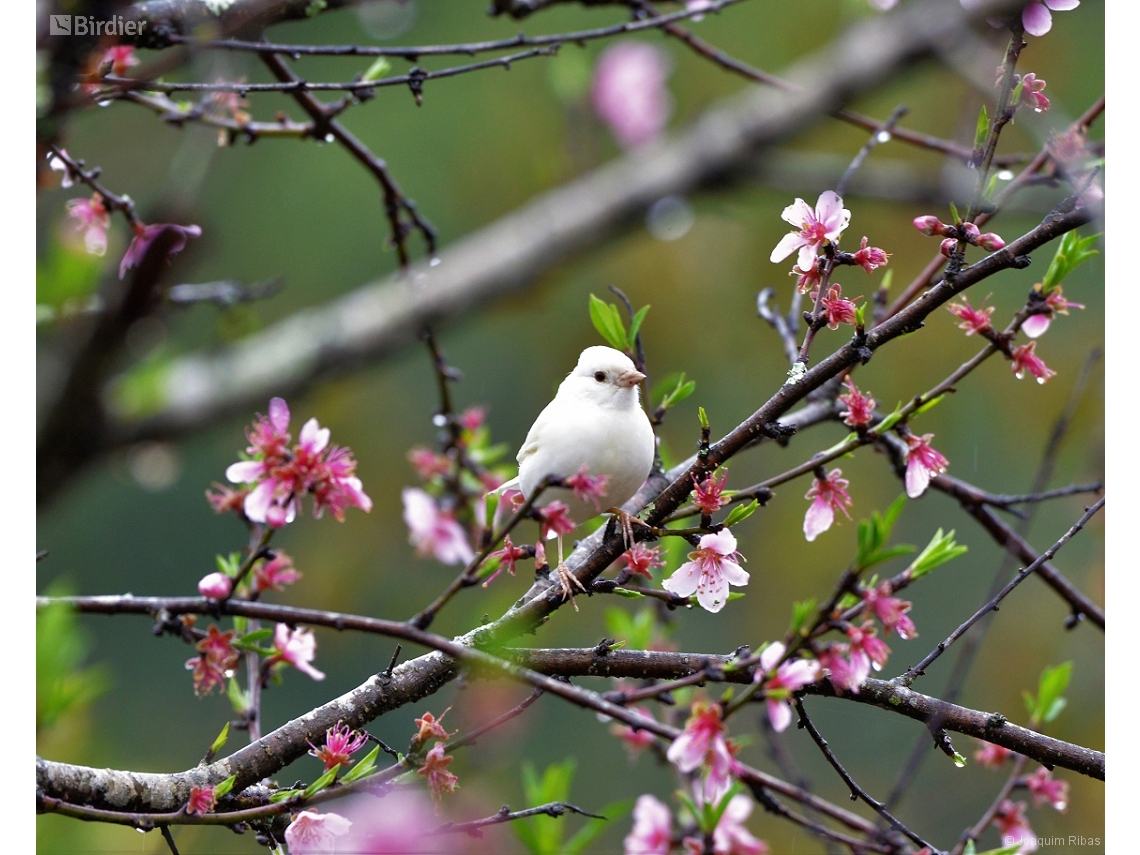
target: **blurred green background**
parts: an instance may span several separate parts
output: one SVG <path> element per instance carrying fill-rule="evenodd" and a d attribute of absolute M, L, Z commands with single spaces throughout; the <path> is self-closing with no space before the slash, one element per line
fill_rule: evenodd
<path fill-rule="evenodd" d="M 583 347 L 600 342 L 587 317 L 587 295 L 614 283 L 651 310 L 643 330 L 651 374 L 686 371 L 697 393 L 669 415 L 661 435 L 675 460 L 695 448 L 698 404 L 709 411 L 715 437 L 735 426 L 779 387 L 787 367 L 775 334 L 754 314 L 756 293 L 771 284 L 786 304 L 792 281 L 767 256 L 787 227 L 778 216 L 796 194 L 814 202 L 820 186 L 776 188 L 747 179 L 734 187 L 688 199 L 696 220 L 681 238 L 663 242 L 642 225 L 545 273 L 531 288 L 441 325 L 439 341 L 465 377 L 453 390 L 459 406 L 485 405 L 494 438 L 515 448 Z M 137 200 L 144 219 L 175 209 L 204 230 L 176 264 L 177 281 L 286 279 L 285 290 L 270 300 L 227 311 L 210 306 L 168 311 L 134 343 L 133 357 L 153 361 L 223 343 L 393 271 L 380 195 L 372 179 L 339 147 L 284 139 L 218 149 L 212 129 L 172 129 L 142 109 L 125 103 L 76 115 L 64 143 L 71 153 L 101 167 L 106 185 Z M 621 152 L 587 103 L 590 69 L 606 42 L 427 85 L 422 108 L 398 88 L 346 113 L 346 125 L 388 162 L 396 178 L 440 232 L 442 246 Z M 401 619 L 412 615 L 452 579 L 455 570 L 414 556 L 401 516 L 400 489 L 418 482 L 404 455 L 410 446 L 434 442 L 435 386 L 425 349 L 415 346 L 290 402 L 296 426 L 313 415 L 355 451 L 373 512 L 350 511 L 344 524 L 305 516 L 279 536 L 305 577 L 273 601 Z M 245 532 L 233 518 L 215 516 L 202 494 L 236 457 L 250 413 L 176 444 L 124 451 L 86 470 L 39 516 L 39 591 L 190 595 L 219 554 L 242 548 Z M 78 617 L 93 671 L 74 703 L 38 731 L 39 753 L 50 759 L 133 770 L 172 771 L 193 767 L 231 713 L 225 697 L 196 698 L 183 664 L 190 651 L 172 638 L 153 638 L 145 619 Z M 991 360 L 916 424 L 950 460 L 950 473 L 998 493 L 1028 490 L 1050 430 L 1091 350 L 1104 345 L 1103 265 L 1099 257 L 1065 282 L 1065 295 L 1089 307 L 1056 321 L 1037 351 L 1058 374 L 1047 386 L 1014 379 L 1005 361 Z M 446 818 L 470 818 L 524 805 L 519 764 L 578 760 L 571 800 L 588 810 L 648 791 L 668 800 L 676 780 L 648 754 L 632 765 L 594 715 L 544 697 L 526 715 L 455 759 L 461 789 Z M 825 596 L 853 553 L 856 526 L 845 521 L 809 545 L 802 538 L 805 480 L 779 487 L 776 500 L 737 531 L 752 583 L 724 612 L 674 614 L 673 638 L 682 650 L 726 652 L 783 636 L 793 601 Z M 1048 732 L 1098 749 L 1104 745 L 1104 635 L 1087 625 L 1065 632 L 1063 603 L 1043 585 L 1030 579 L 1002 606 L 959 702 L 1025 721 L 1021 697 L 1048 664 L 1075 662 L 1069 706 Z M 488 17 L 471 2 L 407 0 L 275 27 L 269 38 L 311 43 L 429 44 L 582 28 L 621 20 L 614 10 L 554 9 L 521 23 Z M 907 503 L 896 538 L 924 544 L 938 526 L 954 530 L 971 551 L 906 592 L 921 637 L 905 643 L 892 636 L 891 675 L 916 661 L 979 605 L 1002 556 L 986 535 L 944 495 Z M 1050 113 L 1021 113 L 1002 139 L 1002 151 L 1032 151 L 1103 92 L 1104 3 L 1086 1 L 1077 11 L 1055 16 L 1051 34 L 1030 41 L 1019 67 L 1049 81 Z M 810 4 L 746 3 L 700 22 L 697 32 L 734 55 L 774 72 L 870 11 L 861 0 L 820 0 Z M 883 797 L 923 728 L 912 721 L 848 702 L 816 699 L 807 705 L 840 758 L 869 792 Z M 970 763 L 964 770 L 933 752 L 898 812 L 913 829 L 947 847 L 988 806 L 1005 776 Z M 979 349 L 940 311 L 920 333 L 892 343 L 855 375 L 886 407 L 931 387 Z M 934 61 L 918 65 L 854 106 L 880 118 L 901 102 L 912 108 L 906 126 L 968 144 L 983 95 Z M 293 671 L 264 697 L 266 730 L 356 686 L 388 662 L 392 641 L 317 630 L 322 684 Z M 910 227 L 912 217 L 946 208 L 851 195 L 845 247 L 865 234 L 890 253 L 896 291 L 924 266 L 937 246 Z M 76 190 L 39 194 L 37 302 L 59 305 L 97 277 L 60 243 L 69 229 L 62 205 Z M 370 729 L 397 746 L 409 738 L 414 713 L 456 705 L 448 724 L 470 729 L 526 695 L 518 685 L 451 685 L 426 703 L 385 716 Z M 1102 479 L 1104 470 L 1103 371 L 1095 365 L 1050 486 Z M 674 130 L 746 84 L 657 34 L 642 35 L 673 57 Z M 39 852 L 165 852 L 158 835 L 46 816 L 38 819 Z M 1061 770 L 1073 791 L 1068 814 L 1030 810 L 1036 833 L 1104 839 L 1104 785 Z M 796 465 L 844 436 L 842 425 L 824 425 L 790 443 L 743 454 L 731 465 L 730 487 L 741 487 Z M 606 633 L 605 610 L 639 606 L 597 597 L 557 613 L 532 642 L 544 646 L 592 646 Z M 881 456 L 866 448 L 842 463 L 858 519 L 887 506 L 902 490 Z M 456 634 L 502 612 L 526 587 L 523 576 L 463 592 L 432 628 Z M 1057 566 L 1083 591 L 1103 602 L 1103 514 L 1057 558 Z M 1044 271 L 1052 246 L 1025 271 L 1007 271 L 975 288 L 974 305 L 988 294 L 1003 325 Z M 841 165 L 865 142 L 864 132 L 827 118 L 779 151 L 833 155 Z M 804 734 L 792 728 L 780 738 L 820 794 L 848 807 L 846 790 Z M 175 832 L 182 853 L 259 852 L 251 834 L 182 827 Z M 879 147 L 870 159 L 938 183 L 946 164 L 936 155 L 896 143 Z M 778 853 L 824 851 L 820 842 L 756 809 L 749 826 Z M 1028 536 L 1038 549 L 1052 543 L 1080 514 L 1083 496 L 1043 505 Z M 196 79 L 268 79 L 248 56 L 210 53 L 184 72 Z M 356 60 L 304 59 L 294 66 L 307 79 L 347 79 L 367 65 Z M 1003 214 L 992 227 L 1008 240 L 1031 227 L 1050 202 L 1034 210 Z M 253 117 L 301 116 L 288 98 L 266 95 L 254 99 Z M 871 295 L 882 279 L 855 269 L 842 277 L 845 293 Z M 52 349 L 67 326 L 41 325 L 40 373 L 52 370 Z M 616 821 L 591 851 L 619 852 L 629 817 Z M 937 695 L 954 657 L 946 656 L 915 687 Z M 46 669 L 83 658 L 54 643 L 38 657 Z M 103 267 L 117 264 L 128 238 L 117 218 Z M 278 776 L 282 782 L 316 777 L 317 761 L 306 758 Z M 487 851 L 522 851 L 508 830 L 486 837 Z M 759 738 L 741 756 L 761 768 L 775 770 Z M 820 358 L 847 338 L 824 329 L 815 346 Z M 756 728 L 759 712 L 733 724 L 733 734 Z M 976 745 L 960 735 L 954 744 L 969 757 Z"/>

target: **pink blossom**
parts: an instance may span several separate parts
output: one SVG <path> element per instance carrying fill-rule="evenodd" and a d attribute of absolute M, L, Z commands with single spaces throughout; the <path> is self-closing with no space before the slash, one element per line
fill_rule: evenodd
<path fill-rule="evenodd" d="M 345 508 L 355 506 L 370 512 L 372 503 L 355 474 L 356 463 L 349 449 L 329 445 L 330 431 L 320 426 L 316 419 L 310 419 L 303 426 L 297 444 L 290 449 L 289 408 L 282 398 L 270 400 L 268 417 L 259 415 L 247 433 L 250 444 L 246 451 L 251 458 L 231 465 L 225 472 L 230 482 L 254 485 L 244 501 L 243 510 L 249 520 L 279 527 L 295 520 L 302 496 L 307 493 L 314 497 L 314 515 L 319 519 L 327 508 L 338 521 L 343 521 Z"/>
<path fill-rule="evenodd" d="M 694 489 L 694 495 L 693 502 L 694 506 L 701 510 L 702 514 L 710 515 L 716 512 L 722 506 L 729 503 L 730 498 L 722 495 L 727 478 L 727 471 L 723 471 L 719 482 L 715 477 L 715 473 L 709 473 L 700 483 L 693 475 Z"/>
<path fill-rule="evenodd" d="M 373 794 L 350 797 L 343 811 L 354 824 L 342 851 L 372 855 L 403 855 L 428 851 L 441 846 L 438 837 L 429 845 L 424 838 L 437 824 L 426 795 L 419 790 L 407 789 L 395 789 L 383 794 L 379 801 Z M 457 841 L 449 841 L 456 852 L 461 851 Z"/>
<path fill-rule="evenodd" d="M 320 813 L 312 808 L 296 813 L 284 834 L 290 855 L 310 855 L 310 853 L 334 853 L 338 847 L 337 838 L 347 834 L 352 824 L 350 820 L 335 813 Z"/>
<path fill-rule="evenodd" d="M 429 711 L 425 711 L 422 717 L 414 719 L 419 730 L 412 740 L 418 745 L 422 745 L 429 739 L 433 738 L 446 741 L 456 734 L 446 732 L 442 724 L 442 720 L 450 709 L 450 706 L 437 718 Z"/>
<path fill-rule="evenodd" d="M 421 556 L 432 555 L 444 564 L 466 564 L 473 560 L 474 555 L 463 529 L 450 513 L 441 511 L 432 497 L 420 488 L 405 488 L 402 492 L 404 508 L 404 519 L 410 530 L 410 542 Z"/>
<path fill-rule="evenodd" d="M 196 695 L 210 694 L 215 687 L 223 687 L 236 666 L 239 658 L 239 652 L 231 645 L 236 633 L 232 629 L 222 633 L 215 624 L 208 628 L 207 636 L 195 645 L 200 655 L 187 661 L 185 667 L 193 672 L 193 680 Z"/>
<path fill-rule="evenodd" d="M 1048 33 L 1052 26 L 1052 17 L 1050 11 L 1066 11 L 1074 9 L 1079 6 L 1080 0 L 1032 0 L 1024 8 L 1022 12 L 1022 24 L 1026 33 L 1039 37 Z"/>
<path fill-rule="evenodd" d="M 851 506 L 852 502 L 846 490 L 849 482 L 841 477 L 842 473 L 841 469 L 833 469 L 824 479 L 814 478 L 805 498 L 813 501 L 805 515 L 803 528 L 806 540 L 810 543 L 820 534 L 829 529 L 834 521 L 836 511 L 841 511 L 850 519 L 847 509 Z"/>
<path fill-rule="evenodd" d="M 818 660 L 830 682 L 837 691 L 849 691 L 857 695 L 862 684 L 870 674 L 870 661 L 867 657 L 848 655 L 849 647 L 845 644 L 832 644 L 819 653 Z"/>
<path fill-rule="evenodd" d="M 838 395 L 838 400 L 845 405 L 847 409 L 839 414 L 846 424 L 852 427 L 860 427 L 868 425 L 873 419 L 876 402 L 869 394 L 865 395 L 860 392 L 849 376 L 844 381 L 848 390 L 848 394 Z"/>
<path fill-rule="evenodd" d="M 1051 772 L 1044 767 L 1040 767 L 1026 779 L 1026 786 L 1032 794 L 1034 805 L 1039 807 L 1044 804 L 1048 804 L 1058 811 L 1064 812 L 1067 808 L 1069 796 L 1069 786 L 1067 782 L 1053 779 Z"/>
<path fill-rule="evenodd" d="M 942 474 L 948 468 L 948 460 L 928 444 L 935 434 L 930 433 L 919 437 L 909 433 L 905 438 L 908 446 L 905 481 L 907 495 L 911 498 L 918 498 L 924 493 L 932 476 Z"/>
<path fill-rule="evenodd" d="M 950 227 L 946 224 L 941 222 L 939 218 L 932 215 L 925 215 L 914 219 L 913 224 L 921 233 L 928 236 L 945 235 Z"/>
<path fill-rule="evenodd" d="M 818 661 L 805 659 L 794 659 L 779 665 L 774 675 L 764 682 L 763 687 L 771 726 L 775 732 L 781 732 L 787 728 L 793 718 L 789 699 L 795 691 L 818 680 L 820 676 L 820 665 Z M 779 642 L 773 642 L 761 652 L 760 665 L 754 678 L 758 681 L 765 678 L 777 665 L 785 653 L 785 646 Z"/>
<path fill-rule="evenodd" d="M 950 258 L 957 248 L 958 242 L 956 238 L 945 238 L 940 244 L 940 254 L 945 257 Z"/>
<path fill-rule="evenodd" d="M 566 504 L 558 500 L 554 500 L 539 510 L 541 518 L 541 539 L 546 539 L 552 536 L 566 534 L 573 530 L 577 525 L 568 515 L 569 509 Z"/>
<path fill-rule="evenodd" d="M 696 702 L 683 731 L 672 743 L 666 753 L 666 757 L 683 773 L 690 773 L 702 766 L 707 766 L 708 772 L 703 791 L 707 801 L 716 801 L 729 789 L 735 764 L 730 747 L 725 737 L 726 729 L 722 719 L 723 715 L 720 705 Z"/>
<path fill-rule="evenodd" d="M 845 630 L 849 639 L 852 659 L 859 658 L 861 668 L 865 660 L 874 671 L 879 671 L 887 661 L 891 652 L 889 647 L 880 639 L 876 637 L 876 632 L 869 620 L 860 627 L 850 626 Z"/>
<path fill-rule="evenodd" d="M 414 468 L 421 479 L 427 481 L 436 476 L 446 475 L 451 469 L 451 460 L 444 455 L 436 453 L 426 448 L 418 447 L 411 449 L 407 454 L 407 458 Z"/>
<path fill-rule="evenodd" d="M 444 753 L 444 744 L 439 742 L 426 754 L 424 764 L 416 772 L 426 778 L 438 810 L 441 795 L 445 793 L 452 794 L 457 787 L 458 777 L 445 768 L 452 762 L 454 758 Z"/>
<path fill-rule="evenodd" d="M 1009 758 L 1013 755 L 1012 751 L 1004 747 L 991 743 L 980 740 L 978 740 L 981 747 L 975 751 L 973 756 L 976 763 L 983 766 L 994 768 L 1000 767 Z"/>
<path fill-rule="evenodd" d="M 733 796 L 713 832 L 713 852 L 717 855 L 767 855 L 769 848 L 765 842 L 754 837 L 744 824 L 753 810 L 753 800 L 743 793 Z"/>
<path fill-rule="evenodd" d="M 653 579 L 652 568 L 664 566 L 664 562 L 660 559 L 660 547 L 641 543 L 636 544 L 617 558 L 618 562 L 622 563 L 630 572 L 636 575 L 641 575 Z"/>
<path fill-rule="evenodd" d="M 514 547 L 509 534 L 504 537 L 504 545 L 502 549 L 492 552 L 489 557 L 500 561 L 499 566 L 492 575 L 485 580 L 482 587 L 487 588 L 505 568 L 512 576 L 516 574 L 516 563 L 518 559 L 527 557 L 529 553 L 528 547 Z"/>
<path fill-rule="evenodd" d="M 1021 102 L 1033 107 L 1036 112 L 1043 112 L 1048 110 L 1050 106 L 1050 101 L 1043 93 L 1047 81 L 1037 79 L 1036 74 L 1031 72 L 1025 75 L 1020 81 L 1022 87 L 1021 96 Z"/>
<path fill-rule="evenodd" d="M 743 586 L 748 584 L 749 576 L 734 559 L 744 560 L 736 550 L 737 540 L 727 528 L 717 533 L 702 535 L 698 549 L 689 553 L 689 561 L 683 564 L 667 579 L 662 582 L 662 587 L 680 597 L 687 597 L 696 592 L 699 605 L 713 613 L 719 612 L 727 602 L 730 585 Z"/>
<path fill-rule="evenodd" d="M 66 202 L 65 206 L 69 215 L 74 218 L 76 231 L 83 233 L 85 247 L 90 254 L 101 256 L 105 254 L 107 246 L 106 230 L 110 222 L 109 214 L 99 193 L 94 193 L 90 199 L 71 199 Z"/>
<path fill-rule="evenodd" d="M 472 407 L 467 409 L 460 415 L 458 420 L 463 430 L 473 433 L 481 427 L 485 419 L 486 412 L 484 407 Z"/>
<path fill-rule="evenodd" d="M 326 737 L 325 744 L 319 749 L 310 742 L 311 749 L 308 753 L 324 763 L 326 770 L 339 766 L 349 766 L 352 762 L 351 755 L 365 745 L 369 739 L 366 734 L 353 730 L 339 720 L 336 725 L 326 730 Z"/>
<path fill-rule="evenodd" d="M 1013 349 L 1011 369 L 1017 379 L 1022 379 L 1027 372 L 1034 376 L 1039 384 L 1043 384 L 1056 375 L 1056 371 L 1049 368 L 1034 352 L 1036 341 L 1031 342 Z"/>
<path fill-rule="evenodd" d="M 782 212 L 782 219 L 799 229 L 799 232 L 790 232 L 783 237 L 771 254 L 770 261 L 777 263 L 798 251 L 798 267 L 803 271 L 809 271 L 815 263 L 819 251 L 825 246 L 838 241 L 841 234 L 848 226 L 851 212 L 843 207 L 843 201 L 834 191 L 828 190 L 821 194 L 814 209 L 799 197 Z"/>
<path fill-rule="evenodd" d="M 268 666 L 280 662 L 288 663 L 317 681 L 325 679 L 325 674 L 314 668 L 311 663 L 315 657 L 316 640 L 311 631 L 300 628 L 292 630 L 286 624 L 277 623 L 274 638 L 275 653 L 265 661 Z"/>
<path fill-rule="evenodd" d="M 572 490 L 575 497 L 582 502 L 591 502 L 597 511 L 601 510 L 600 498 L 606 497 L 606 489 L 609 479 L 608 475 L 591 476 L 587 474 L 588 465 L 583 465 L 575 475 L 564 479 L 564 484 Z"/>
<path fill-rule="evenodd" d="M 138 265 L 141 261 L 154 239 L 163 231 L 169 229 L 175 233 L 175 238 L 168 251 L 168 255 L 174 255 L 184 249 L 189 237 L 199 238 L 202 233 L 201 228 L 196 225 L 183 226 L 174 224 L 161 224 L 145 225 L 137 224 L 135 228 L 135 234 L 128 248 L 121 261 L 119 270 L 120 280 L 125 277 L 126 271 Z"/>
<path fill-rule="evenodd" d="M 999 830 L 1002 846 L 1011 846 L 1015 844 L 1021 844 L 1016 855 L 1023 855 L 1036 851 L 1038 847 L 1035 835 L 1024 814 L 1026 802 L 1013 802 L 1007 799 L 1002 802 L 994 816 L 992 822 Z"/>
<path fill-rule="evenodd" d="M 967 297 L 963 296 L 961 303 L 951 303 L 947 305 L 947 310 L 963 321 L 958 327 L 966 332 L 967 336 L 993 329 L 990 318 L 994 311 L 994 307 L 985 305 L 988 296 L 976 310 L 970 304 Z"/>
<path fill-rule="evenodd" d="M 864 235 L 861 240 L 860 248 L 854 255 L 854 259 L 856 263 L 863 267 L 868 274 L 878 267 L 887 265 L 890 255 L 880 248 L 868 246 L 868 238 Z"/>
<path fill-rule="evenodd" d="M 230 595 L 233 581 L 226 573 L 216 572 L 203 577 L 198 584 L 198 591 L 205 597 L 216 600 L 222 600 Z"/>
<path fill-rule="evenodd" d="M 854 302 L 842 297 L 840 283 L 830 285 L 827 296 L 822 299 L 821 305 L 825 312 L 828 327 L 834 331 L 841 323 L 854 325 L 857 321 L 857 308 Z"/>
<path fill-rule="evenodd" d="M 915 624 L 906 614 L 912 606 L 911 602 L 902 600 L 893 596 L 889 581 L 884 581 L 877 586 L 861 591 L 867 615 L 877 617 L 884 629 L 884 633 L 888 635 L 894 630 L 902 640 L 907 640 L 917 635 Z"/>
<path fill-rule="evenodd" d="M 595 69 L 592 90 L 593 106 L 600 118 L 607 123 L 620 144 L 625 148 L 634 148 L 654 140 L 663 133 L 672 110 L 672 99 L 665 86 L 671 65 L 668 54 L 654 45 L 642 41 L 625 40 L 616 42 L 601 53 Z"/>
<path fill-rule="evenodd" d="M 188 802 L 184 809 L 187 814 L 201 816 L 214 810 L 217 800 L 214 786 L 201 787 L 192 785 Z"/>
<path fill-rule="evenodd" d="M 644 794 L 638 798 L 632 813 L 634 822 L 631 832 L 623 839 L 624 855 L 667 855 L 671 847 L 672 838 L 671 825 L 672 818 L 668 807 L 652 795 Z"/>
<path fill-rule="evenodd" d="M 124 76 L 128 69 L 139 64 L 139 59 L 134 56 L 134 47 L 130 45 L 114 45 L 105 52 L 102 61 L 104 65 L 110 64 L 112 73 L 117 76 Z"/>
<path fill-rule="evenodd" d="M 1039 337 L 1047 331 L 1055 314 L 1069 315 L 1068 308 L 1085 309 L 1084 305 L 1069 301 L 1063 296 L 1063 289 L 1061 285 L 1056 285 L 1044 299 L 1044 306 L 1047 311 L 1029 316 L 1021 327 L 1028 337 L 1034 339 Z"/>
<path fill-rule="evenodd" d="M 623 741 L 628 752 L 631 762 L 645 749 L 652 745 L 656 740 L 654 734 L 644 729 L 636 729 L 627 724 L 614 723 L 610 729 L 611 734 Z M 654 716 L 648 707 L 632 707 L 632 711 L 654 721 Z"/>
<path fill-rule="evenodd" d="M 818 286 L 821 281 L 822 273 L 819 268 L 818 259 L 814 256 L 810 267 L 806 269 L 801 269 L 798 264 L 794 266 L 790 275 L 798 276 L 796 286 L 800 294 L 807 294 Z"/>
<path fill-rule="evenodd" d="M 300 579 L 302 574 L 294 568 L 291 557 L 281 550 L 277 550 L 275 555 L 272 559 L 260 563 L 253 572 L 251 587 L 254 593 L 259 593 L 270 589 L 280 591 L 284 590 L 284 586 Z"/>

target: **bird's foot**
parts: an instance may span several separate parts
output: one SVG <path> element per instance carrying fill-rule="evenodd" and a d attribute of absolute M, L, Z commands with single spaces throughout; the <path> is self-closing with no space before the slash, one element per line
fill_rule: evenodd
<path fill-rule="evenodd" d="M 624 545 L 626 550 L 630 549 L 635 543 L 633 532 L 633 524 L 636 523 L 643 526 L 648 526 L 645 522 L 619 508 L 611 508 L 607 511 L 612 514 L 620 527 L 622 532 Z"/>
<path fill-rule="evenodd" d="M 569 568 L 564 562 L 560 562 L 556 569 L 557 578 L 563 594 L 563 600 L 568 599 L 574 607 L 575 611 L 580 611 L 574 598 L 574 589 L 575 585 L 581 592 L 586 592 L 586 588 L 578 578 L 572 574 Z"/>

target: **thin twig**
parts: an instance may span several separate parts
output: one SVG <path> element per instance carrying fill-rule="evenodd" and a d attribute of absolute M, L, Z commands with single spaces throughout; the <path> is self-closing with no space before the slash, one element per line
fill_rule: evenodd
<path fill-rule="evenodd" d="M 892 828 L 903 834 L 920 847 L 927 847 L 935 855 L 943 855 L 942 851 L 923 839 L 890 813 L 882 803 L 875 799 L 855 781 L 840 762 L 807 714 L 802 699 L 793 697 L 792 701 L 799 716 L 799 725 L 806 729 L 827 760 L 847 785 L 853 798 L 858 797 L 889 822 Z"/>
<path fill-rule="evenodd" d="M 606 820 L 605 816 L 591 813 L 567 802 L 553 802 L 523 810 L 511 811 L 508 806 L 504 806 L 496 814 L 482 819 L 463 822 L 448 822 L 428 832 L 428 836 L 433 836 L 456 833 L 468 833 L 478 837 L 478 831 L 485 827 L 534 816 L 543 815 L 558 818 L 568 812 L 596 819 Z"/>

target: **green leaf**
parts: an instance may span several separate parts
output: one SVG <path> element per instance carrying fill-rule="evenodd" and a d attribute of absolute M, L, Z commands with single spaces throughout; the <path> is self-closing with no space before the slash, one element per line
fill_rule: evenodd
<path fill-rule="evenodd" d="M 959 213 L 954 203 L 952 200 L 949 204 L 950 211 L 952 216 L 952 220 L 955 225 L 961 222 L 961 218 Z"/>
<path fill-rule="evenodd" d="M 623 598 L 632 599 L 637 599 L 644 598 L 645 595 L 637 591 L 634 591 L 619 587 L 617 587 L 613 590 L 613 594 Z"/>
<path fill-rule="evenodd" d="M 724 521 L 725 527 L 731 527 L 745 520 L 753 514 L 760 506 L 759 501 L 754 499 L 748 505 L 736 505 L 731 511 Z"/>
<path fill-rule="evenodd" d="M 884 434 L 900 421 L 902 414 L 903 405 L 899 402 L 893 412 L 881 420 L 878 424 L 874 426 L 874 432 L 880 436 Z"/>
<path fill-rule="evenodd" d="M 225 745 L 228 738 L 228 733 L 230 725 L 228 721 L 223 727 L 217 738 L 215 740 L 210 747 L 209 752 L 212 755 L 216 754 Z"/>
<path fill-rule="evenodd" d="M 861 520 L 858 525 L 858 547 L 855 567 L 861 571 L 900 555 L 915 551 L 915 546 L 901 544 L 888 548 L 884 548 L 891 535 L 894 526 L 907 500 L 904 493 L 888 507 L 887 511 L 880 515 L 877 511 L 873 511 L 870 520 Z"/>
<path fill-rule="evenodd" d="M 549 765 L 540 779 L 531 763 L 523 763 L 523 787 L 528 805 L 535 806 L 551 802 L 568 801 L 571 783 L 576 769 L 576 760 L 571 757 L 562 762 Z M 512 828 L 529 850 L 536 855 L 544 855 L 562 851 L 562 837 L 564 825 L 560 820 L 546 815 L 540 815 L 512 824 Z"/>
<path fill-rule="evenodd" d="M 635 349 L 636 341 L 641 326 L 650 307 L 651 306 L 647 305 L 637 311 L 632 318 L 627 340 L 628 348 L 632 353 Z"/>
<path fill-rule="evenodd" d="M 829 448 L 818 453 L 822 456 L 830 456 L 838 453 L 854 441 L 858 439 L 858 434 L 854 432 L 850 432 L 843 440 Z"/>
<path fill-rule="evenodd" d="M 789 631 L 791 635 L 798 635 L 806 627 L 808 619 L 814 614 L 817 608 L 817 601 L 813 598 L 806 600 L 793 603 L 792 619 Z"/>
<path fill-rule="evenodd" d="M 227 795 L 232 791 L 236 778 L 236 774 L 230 776 L 215 786 L 214 793 L 217 798 L 221 798 Z"/>
<path fill-rule="evenodd" d="M 927 546 L 916 558 L 908 569 L 912 579 L 917 579 L 939 566 L 967 552 L 969 547 L 956 544 L 954 538 L 955 533 L 952 529 L 948 534 L 943 535 L 943 530 L 939 528 Z"/>
<path fill-rule="evenodd" d="M 856 320 L 856 327 L 861 328 L 865 326 L 865 313 L 868 303 L 863 303 L 856 308 L 855 316 Z"/>
<path fill-rule="evenodd" d="M 241 554 L 234 552 L 226 556 L 216 555 L 216 565 L 220 572 L 232 578 L 236 577 L 241 565 Z"/>
<path fill-rule="evenodd" d="M 705 805 L 707 824 L 702 826 L 702 831 L 710 833 L 715 830 L 728 807 L 729 803 L 733 797 L 743 791 L 743 786 L 736 781 L 724 795 L 715 806 L 707 803 Z"/>
<path fill-rule="evenodd" d="M 686 381 L 685 372 L 680 372 L 676 377 L 675 384 L 670 387 L 673 382 L 673 377 L 669 377 L 655 386 L 653 396 L 660 396 L 660 407 L 666 410 L 689 397 L 695 391 L 696 381 Z"/>
<path fill-rule="evenodd" d="M 698 417 L 702 430 L 709 430 L 710 425 L 705 408 L 698 406 Z"/>
<path fill-rule="evenodd" d="M 341 781 L 346 784 L 370 774 L 375 768 L 380 749 L 380 745 L 375 745 L 373 750 L 342 776 Z"/>
<path fill-rule="evenodd" d="M 242 690 L 234 677 L 230 677 L 227 686 L 226 694 L 229 699 L 234 710 L 239 716 L 244 714 L 250 709 L 252 702 L 248 694 Z"/>
<path fill-rule="evenodd" d="M 974 149 L 978 151 L 982 151 L 985 145 L 989 132 L 990 125 L 986 106 L 983 104 L 977 121 L 975 134 Z"/>
<path fill-rule="evenodd" d="M 999 173 L 994 173 L 990 178 L 983 194 L 983 199 L 992 199 L 999 179 Z"/>
<path fill-rule="evenodd" d="M 728 602 L 741 599 L 745 597 L 747 593 L 741 592 L 730 592 L 726 600 Z M 695 603 L 695 596 L 693 600 Z"/>
<path fill-rule="evenodd" d="M 911 414 L 916 416 L 926 412 L 939 404 L 945 397 L 946 393 L 943 393 L 928 401 L 922 404 Z"/>
<path fill-rule="evenodd" d="M 1019 78 L 1011 94 L 1009 103 L 1012 105 L 1017 105 L 1020 103 L 1024 85 L 1024 80 Z"/>
<path fill-rule="evenodd" d="M 1023 690 L 1021 694 L 1028 713 L 1031 718 L 1035 715 L 1036 707 L 1036 699 L 1030 692 Z"/>
<path fill-rule="evenodd" d="M 1021 850 L 1022 844 L 1019 842 L 1001 848 L 988 850 L 982 853 L 977 853 L 977 855 L 1017 855 Z M 964 850 L 963 855 L 975 855 L 974 851 Z"/>
<path fill-rule="evenodd" d="M 1072 670 L 1072 662 L 1068 661 L 1052 667 L 1045 668 L 1040 678 L 1036 700 L 1031 715 L 1035 722 L 1048 721 L 1047 714 L 1054 711 L 1055 706 L 1054 718 L 1063 709 L 1064 703 L 1057 707 L 1057 701 L 1064 701 L 1062 696 L 1070 681 Z"/>
<path fill-rule="evenodd" d="M 305 15 L 308 17 L 316 17 L 327 8 L 327 0 L 310 0 L 305 10 Z"/>
<path fill-rule="evenodd" d="M 1043 722 L 1048 723 L 1053 721 L 1067 705 L 1067 700 L 1063 697 L 1059 697 L 1054 700 L 1043 716 Z"/>
<path fill-rule="evenodd" d="M 304 790 L 304 798 L 309 798 L 325 789 L 334 782 L 341 765 L 338 764 L 332 768 L 327 770 Z"/>
<path fill-rule="evenodd" d="M 270 803 L 278 803 L 292 799 L 301 795 L 302 791 L 297 789 L 287 789 L 283 790 L 279 790 L 270 795 L 269 799 Z"/>
<path fill-rule="evenodd" d="M 387 58 L 380 56 L 372 63 L 364 73 L 362 77 L 362 81 L 369 82 L 377 80 L 383 77 L 390 69 L 391 65 Z"/>
<path fill-rule="evenodd" d="M 589 305 L 589 311 L 592 323 L 601 336 L 615 349 L 624 350 L 626 346 L 627 336 L 618 308 L 614 305 L 606 302 L 591 294 Z"/>
<path fill-rule="evenodd" d="M 1090 248 L 1100 236 L 1100 233 L 1083 239 L 1073 230 L 1063 236 L 1042 282 L 1042 289 L 1046 294 L 1056 285 L 1060 283 L 1076 268 L 1099 253 Z"/>
<path fill-rule="evenodd" d="M 602 808 L 601 813 L 606 819 L 589 818 L 584 826 L 568 840 L 562 852 L 568 855 L 577 855 L 593 842 L 605 829 L 608 823 L 623 817 L 632 809 L 634 803 L 632 799 L 613 802 Z"/>
<path fill-rule="evenodd" d="M 880 286 L 883 290 L 889 290 L 893 280 L 893 269 L 888 269 L 884 274 Z"/>

